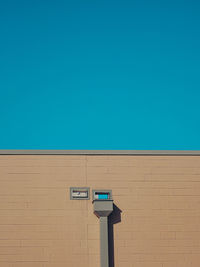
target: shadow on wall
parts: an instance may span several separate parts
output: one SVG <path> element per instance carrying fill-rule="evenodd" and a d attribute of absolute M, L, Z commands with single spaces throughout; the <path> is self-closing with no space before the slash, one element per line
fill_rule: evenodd
<path fill-rule="evenodd" d="M 108 220 L 108 234 L 109 252 L 109 267 L 113 267 L 115 266 L 114 259 L 114 224 L 120 223 L 121 221 L 121 212 L 122 212 L 114 203 L 113 205 L 113 211 L 109 217 Z"/>

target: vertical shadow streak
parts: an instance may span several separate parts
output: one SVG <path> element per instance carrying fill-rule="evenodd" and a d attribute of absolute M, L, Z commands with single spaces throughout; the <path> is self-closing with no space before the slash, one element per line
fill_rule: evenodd
<path fill-rule="evenodd" d="M 114 257 L 114 224 L 121 222 L 121 212 L 122 212 L 114 203 L 113 206 L 113 211 L 109 217 L 108 220 L 108 236 L 109 254 L 109 267 L 113 267 L 115 266 Z"/>

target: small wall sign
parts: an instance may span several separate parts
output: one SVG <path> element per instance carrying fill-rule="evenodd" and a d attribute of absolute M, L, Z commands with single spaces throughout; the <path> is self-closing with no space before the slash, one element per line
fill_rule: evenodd
<path fill-rule="evenodd" d="M 90 197 L 90 188 L 88 187 L 70 187 L 70 199 L 73 200 L 89 199 Z"/>

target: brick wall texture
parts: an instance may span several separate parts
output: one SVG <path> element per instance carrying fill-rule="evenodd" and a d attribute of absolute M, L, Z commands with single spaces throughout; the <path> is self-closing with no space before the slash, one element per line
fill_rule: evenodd
<path fill-rule="evenodd" d="M 0 267 L 100 267 L 99 244 L 99 220 L 93 213 L 92 200 L 69 200 L 69 187 L 73 186 L 82 187 L 86 186 L 92 189 L 112 189 L 114 202 L 121 211 L 121 222 L 114 224 L 114 267 L 200 267 L 200 156 L 126 156 L 46 155 L 0 155 Z"/>

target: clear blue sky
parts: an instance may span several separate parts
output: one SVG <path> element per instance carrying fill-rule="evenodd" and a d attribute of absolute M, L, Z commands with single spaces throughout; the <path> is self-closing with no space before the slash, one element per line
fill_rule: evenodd
<path fill-rule="evenodd" d="M 42 0 L 16 1 L 7 0 L 1 3 L 0 14 L 0 26 L 1 30 L 0 41 L 0 149 L 187 149 L 200 150 L 200 2 L 192 0 L 166 0 L 160 1 L 148 0 L 122 1 L 68 0 L 46 1 Z"/>

